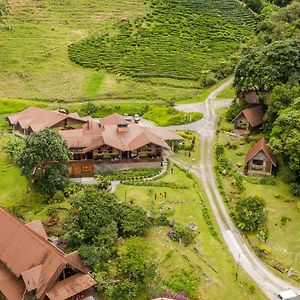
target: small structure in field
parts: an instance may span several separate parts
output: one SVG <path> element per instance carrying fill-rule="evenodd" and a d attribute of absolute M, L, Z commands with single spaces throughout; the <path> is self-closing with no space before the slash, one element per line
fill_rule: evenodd
<path fill-rule="evenodd" d="M 272 175 L 272 173 L 275 169 L 277 166 L 277 161 L 271 149 L 267 144 L 267 140 L 264 138 L 262 138 L 249 150 L 246 156 L 245 163 L 246 163 L 245 170 L 245 174 L 248 175 L 263 175 L 267 176 Z"/>
<path fill-rule="evenodd" d="M 96 282 L 89 273 L 89 270 L 85 267 L 79 254 L 77 251 L 67 254 L 60 250 L 48 240 L 46 233 L 41 222 L 39 221 L 27 224 L 4 209 L 0 208 L 0 298 L 11 300 L 26 300 L 30 299 L 45 300 L 53 300 L 80 299 L 92 295 Z"/>
<path fill-rule="evenodd" d="M 254 88 L 247 88 L 249 89 L 244 89 L 240 92 L 238 93 L 238 97 L 240 100 L 245 102 L 249 104 L 259 104 L 259 97 L 256 89 Z"/>
<path fill-rule="evenodd" d="M 256 105 L 245 109 L 238 114 L 232 121 L 234 124 L 235 129 L 242 131 L 245 133 L 249 133 L 252 129 L 257 127 L 263 124 L 263 113 L 262 109 L 260 105 Z"/>

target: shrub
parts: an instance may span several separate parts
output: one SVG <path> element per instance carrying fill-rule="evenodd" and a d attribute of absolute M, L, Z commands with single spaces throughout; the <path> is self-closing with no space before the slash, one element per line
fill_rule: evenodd
<path fill-rule="evenodd" d="M 298 183 L 292 183 L 290 186 L 290 191 L 291 191 L 293 195 L 298 196 L 300 196 L 300 184 Z"/>
<path fill-rule="evenodd" d="M 281 225 L 284 226 L 285 226 L 288 221 L 292 221 L 290 220 L 292 219 L 286 216 L 282 216 L 280 220 Z"/>
<path fill-rule="evenodd" d="M 65 200 L 65 196 L 63 192 L 59 190 L 59 191 L 56 192 L 52 198 L 50 202 L 53 203 L 60 203 L 64 201 Z"/>
<path fill-rule="evenodd" d="M 256 196 L 252 197 L 247 197 L 242 199 L 237 202 L 236 207 L 236 213 L 235 215 L 238 227 L 244 231 L 256 231 L 260 228 L 266 223 L 267 217 L 265 210 L 265 201 L 261 197 Z"/>
<path fill-rule="evenodd" d="M 16 137 L 11 137 L 8 141 L 3 147 L 4 152 L 7 153 L 12 161 L 16 161 L 23 150 L 25 145 L 24 141 L 20 138 Z"/>
<path fill-rule="evenodd" d="M 196 236 L 196 235 L 195 231 L 194 231 L 188 227 L 183 227 L 182 225 L 178 224 L 174 224 L 173 228 L 170 229 L 167 234 L 172 240 L 177 242 L 181 242 L 185 245 L 183 246 L 187 246 L 193 242 Z"/>
<path fill-rule="evenodd" d="M 189 297 L 193 297 L 198 289 L 199 285 L 199 281 L 192 270 L 188 269 L 184 269 L 180 272 L 176 273 L 171 276 L 168 282 L 168 286 L 173 290 L 176 292 L 180 292 Z"/>
<path fill-rule="evenodd" d="M 122 204 L 120 207 L 120 229 L 123 236 L 141 236 L 145 235 L 148 229 L 150 228 L 151 224 L 145 210 L 139 207 L 134 205 Z"/>
<path fill-rule="evenodd" d="M 221 130 L 228 132 L 229 132 L 233 131 L 234 127 L 235 126 L 231 123 L 226 123 L 221 126 Z"/>

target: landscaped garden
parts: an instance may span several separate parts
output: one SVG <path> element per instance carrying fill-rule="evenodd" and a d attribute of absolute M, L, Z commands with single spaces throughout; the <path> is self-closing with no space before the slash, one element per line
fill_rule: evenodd
<path fill-rule="evenodd" d="M 171 165 L 167 174 L 159 180 L 135 183 L 133 189 L 131 183 L 118 185 L 116 193 L 119 200 L 126 203 L 132 203 L 144 207 L 145 211 L 150 211 L 155 221 L 156 226 L 150 229 L 146 236 L 146 240 L 153 246 L 157 254 L 158 273 L 160 277 L 160 284 L 167 292 L 165 296 L 182 292 L 191 299 L 202 297 L 218 299 L 224 299 L 241 298 L 241 294 L 246 299 L 257 299 L 264 298 L 246 278 L 243 272 L 239 273 L 238 280 L 234 281 L 236 268 L 221 240 L 218 229 L 213 219 L 206 199 L 202 192 L 199 182 L 183 169 L 175 165 Z"/>
<path fill-rule="evenodd" d="M 246 223 L 240 223 L 238 216 L 238 208 L 237 204 L 241 199 L 258 197 L 263 200 L 263 204 L 266 215 L 262 218 L 256 219 L 263 221 L 255 230 L 249 229 L 245 231 L 245 235 L 259 257 L 260 257 L 268 264 L 286 276 L 300 282 L 300 270 L 299 243 L 300 235 L 299 231 L 300 213 L 300 198 L 293 195 L 290 190 L 284 174 L 284 161 L 279 160 L 279 168 L 277 169 L 276 176 L 266 177 L 252 177 L 244 175 L 245 158 L 247 151 L 263 136 L 260 134 L 252 135 L 248 137 L 240 138 L 230 134 L 233 125 L 225 121 L 224 111 L 220 113 L 219 130 L 217 140 L 217 173 L 218 184 L 224 200 L 226 203 L 230 213 L 238 225 L 243 230 Z"/>

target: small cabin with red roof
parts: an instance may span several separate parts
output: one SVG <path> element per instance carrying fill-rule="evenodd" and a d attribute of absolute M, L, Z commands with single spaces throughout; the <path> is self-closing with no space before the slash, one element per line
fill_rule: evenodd
<path fill-rule="evenodd" d="M 277 162 L 276 158 L 271 149 L 267 144 L 267 140 L 264 138 L 262 138 L 249 150 L 246 156 L 245 163 L 246 163 L 245 170 L 245 175 L 259 175 L 270 176 L 273 172 L 277 166 Z"/>
<path fill-rule="evenodd" d="M 263 112 L 260 105 L 256 105 L 245 109 L 238 114 L 232 121 L 234 124 L 235 129 L 242 130 L 248 133 L 250 130 L 263 124 Z"/>

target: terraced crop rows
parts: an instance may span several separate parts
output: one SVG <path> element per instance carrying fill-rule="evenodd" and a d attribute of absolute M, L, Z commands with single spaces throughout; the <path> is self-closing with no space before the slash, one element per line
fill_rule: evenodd
<path fill-rule="evenodd" d="M 219 77 L 225 76 L 230 70 L 231 64 L 230 57 L 240 44 L 248 39 L 253 30 L 255 23 L 253 14 L 238 2 L 234 0 L 149 0 L 152 12 L 143 17 L 138 17 L 133 21 L 123 20 L 113 32 L 109 31 L 99 36 L 94 35 L 78 43 L 73 44 L 69 49 L 69 57 L 75 62 L 83 66 L 99 69 L 105 69 L 113 73 L 144 77 L 161 77 L 198 80 L 213 72 Z"/>

